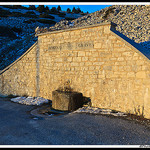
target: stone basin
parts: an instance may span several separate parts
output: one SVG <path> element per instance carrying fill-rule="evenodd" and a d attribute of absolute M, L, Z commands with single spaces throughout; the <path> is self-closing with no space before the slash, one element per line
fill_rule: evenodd
<path fill-rule="evenodd" d="M 52 108 L 57 110 L 66 111 L 74 111 L 83 106 L 83 97 L 82 93 L 74 92 L 69 92 L 56 90 L 52 92 Z"/>

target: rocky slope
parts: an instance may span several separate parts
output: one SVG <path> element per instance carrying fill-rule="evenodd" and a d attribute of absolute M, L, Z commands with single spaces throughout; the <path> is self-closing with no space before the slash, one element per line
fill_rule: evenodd
<path fill-rule="evenodd" d="M 82 16 L 82 14 L 78 13 L 80 14 L 69 13 L 62 11 L 56 13 L 50 14 L 52 13 L 47 14 L 41 13 L 35 10 L 31 10 L 20 8 L 12 8 L 8 6 L 0 6 L 0 70 L 4 69 L 4 68 L 10 64 L 18 58 L 27 50 L 31 47 L 37 39 L 38 38 L 34 36 L 36 27 L 40 26 L 38 27 L 48 28 L 52 26 L 56 23 L 60 21 L 60 20 L 77 18 Z"/>
<path fill-rule="evenodd" d="M 64 20 L 57 23 L 53 26 L 43 30 L 42 28 L 37 32 L 41 32 L 50 31 L 63 29 L 77 27 L 95 24 L 105 22 L 113 22 L 116 24 L 117 24 L 116 30 L 117 30 L 128 37 L 129 38 L 142 45 L 146 48 L 150 50 L 150 5 L 112 5 L 114 6 L 106 7 L 106 8 L 87 15 L 71 21 L 64 21 Z"/>

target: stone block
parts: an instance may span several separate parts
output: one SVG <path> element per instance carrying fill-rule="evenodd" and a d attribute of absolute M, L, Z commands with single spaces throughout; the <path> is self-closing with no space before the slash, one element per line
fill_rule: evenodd
<path fill-rule="evenodd" d="M 110 26 L 105 26 L 104 29 L 104 34 L 109 34 L 110 32 Z"/>
<path fill-rule="evenodd" d="M 94 48 L 101 48 L 102 47 L 102 43 L 99 42 L 95 42 L 94 44 Z"/>
<path fill-rule="evenodd" d="M 81 107 L 82 107 L 83 103 L 83 97 L 82 93 L 74 92 L 68 92 L 56 90 L 57 91 L 53 91 L 52 94 L 52 107 L 55 109 L 63 111 L 73 111 Z"/>
<path fill-rule="evenodd" d="M 124 58 L 122 57 L 118 57 L 118 61 L 124 61 Z"/>
<path fill-rule="evenodd" d="M 88 57 L 82 57 L 82 61 L 88 61 Z"/>
<path fill-rule="evenodd" d="M 129 57 L 133 55 L 132 52 L 123 52 L 122 55 L 125 56 Z"/>
<path fill-rule="evenodd" d="M 135 72 L 129 72 L 128 71 L 127 76 L 128 78 L 132 77 L 130 78 L 135 78 Z"/>
<path fill-rule="evenodd" d="M 146 78 L 146 72 L 144 71 L 140 71 L 136 73 L 136 77 L 139 78 Z"/>
<path fill-rule="evenodd" d="M 73 57 L 72 59 L 72 57 L 68 57 L 67 60 L 68 62 L 72 62 Z"/>
<path fill-rule="evenodd" d="M 81 57 L 73 57 L 73 62 L 81 62 Z"/>
<path fill-rule="evenodd" d="M 83 51 L 79 51 L 78 54 L 78 56 L 85 56 L 85 52 Z"/>
<path fill-rule="evenodd" d="M 110 70 L 111 71 L 112 70 L 112 66 L 105 66 L 104 65 L 103 70 Z"/>

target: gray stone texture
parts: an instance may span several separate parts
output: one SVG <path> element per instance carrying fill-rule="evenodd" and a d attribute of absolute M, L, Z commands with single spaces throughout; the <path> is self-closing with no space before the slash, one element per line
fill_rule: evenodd
<path fill-rule="evenodd" d="M 82 107 L 83 103 L 83 98 L 82 93 L 73 92 L 57 91 L 58 90 L 52 92 L 52 107 L 55 109 L 66 111 L 73 111 L 81 107 Z"/>

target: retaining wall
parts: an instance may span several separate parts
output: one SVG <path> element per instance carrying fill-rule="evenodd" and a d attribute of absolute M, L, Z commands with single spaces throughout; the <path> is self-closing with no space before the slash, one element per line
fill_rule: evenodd
<path fill-rule="evenodd" d="M 0 95 L 10 95 L 10 94 L 23 96 L 24 95 L 36 96 L 36 64 L 37 42 L 28 50 L 18 59 L 13 63 L 0 72 Z"/>

